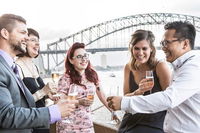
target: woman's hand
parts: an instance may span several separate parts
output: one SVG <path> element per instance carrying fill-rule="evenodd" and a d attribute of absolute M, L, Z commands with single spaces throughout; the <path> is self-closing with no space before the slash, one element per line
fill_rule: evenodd
<path fill-rule="evenodd" d="M 93 101 L 94 100 L 90 100 L 86 98 L 80 98 L 82 99 L 78 99 L 79 103 L 79 105 L 88 106 L 92 105 Z"/>
<path fill-rule="evenodd" d="M 124 95 L 126 96 L 134 96 L 135 94 L 135 92 L 131 92 L 133 93 L 128 93 Z"/>
<path fill-rule="evenodd" d="M 154 85 L 153 81 L 150 81 L 150 79 L 142 79 L 139 84 L 139 89 L 135 90 L 138 91 L 141 93 L 145 93 L 147 91 L 151 91 Z"/>

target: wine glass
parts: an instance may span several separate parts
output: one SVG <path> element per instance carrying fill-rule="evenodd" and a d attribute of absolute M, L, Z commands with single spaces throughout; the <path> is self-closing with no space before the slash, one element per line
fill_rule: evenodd
<path fill-rule="evenodd" d="M 148 84 L 147 84 L 149 88 L 152 88 L 153 88 L 154 84 L 154 80 L 153 71 L 146 71 L 146 77 L 145 78 L 149 80 L 147 80 Z M 152 93 L 152 89 L 150 91 L 150 95 Z"/>
<path fill-rule="evenodd" d="M 91 86 L 88 86 L 87 97 L 88 100 L 94 100 L 94 95 L 95 93 Z"/>
<path fill-rule="evenodd" d="M 113 96 L 113 95 L 116 96 L 120 96 L 119 90 L 120 90 L 119 86 L 117 86 L 113 85 L 110 89 L 110 93 L 109 91 L 110 94 L 108 95 Z M 113 118 L 114 115 L 116 115 L 116 113 L 117 112 L 113 111 L 111 113 L 111 121 L 110 119 L 107 123 L 114 125 L 118 124 L 118 122 L 114 119 Z"/>
<path fill-rule="evenodd" d="M 51 75 L 53 82 L 53 83 L 57 86 L 59 80 L 59 76 L 60 76 L 58 72 L 53 72 Z M 52 96 L 57 96 L 57 88 L 55 87 L 56 88 L 52 88 L 51 91 L 54 95 Z"/>
<path fill-rule="evenodd" d="M 71 100 L 75 100 L 78 94 L 78 89 L 76 84 L 71 84 L 68 92 L 68 99 Z"/>
<path fill-rule="evenodd" d="M 69 88 L 67 99 L 70 100 L 76 100 L 78 93 L 78 89 L 76 84 L 71 84 Z M 74 121 L 71 117 L 70 119 L 70 116 L 67 117 L 63 120 L 61 121 L 64 123 L 69 123 L 67 124 L 71 123 L 74 123 Z"/>
<path fill-rule="evenodd" d="M 87 99 L 93 101 L 94 99 L 95 92 L 93 86 L 87 86 L 88 91 L 87 92 Z M 90 105 L 89 109 L 92 110 Z M 95 114 L 92 112 L 91 110 L 91 114 Z"/>
<path fill-rule="evenodd" d="M 58 83 L 59 79 L 59 73 L 58 72 L 53 72 L 52 75 L 51 73 L 52 79 L 54 83 Z"/>

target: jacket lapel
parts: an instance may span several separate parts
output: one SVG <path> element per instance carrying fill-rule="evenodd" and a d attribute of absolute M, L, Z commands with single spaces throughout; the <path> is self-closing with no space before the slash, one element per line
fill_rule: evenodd
<path fill-rule="evenodd" d="M 11 75 L 15 80 L 15 83 L 16 81 L 18 85 L 20 89 L 20 90 L 24 95 L 26 99 L 26 100 L 30 107 L 35 107 L 35 103 L 34 99 L 32 95 L 28 89 L 28 88 L 24 85 L 23 80 L 21 84 L 20 82 L 16 75 L 7 63 L 1 55 L 0 57 L 0 61 L 4 67 L 8 70 Z"/>

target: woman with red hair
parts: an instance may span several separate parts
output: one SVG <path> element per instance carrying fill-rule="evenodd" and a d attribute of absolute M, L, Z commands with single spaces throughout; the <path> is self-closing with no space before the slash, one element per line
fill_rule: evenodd
<path fill-rule="evenodd" d="M 76 42 L 78 43 L 74 43 L 68 51 L 65 63 L 65 69 L 66 69 L 65 73 L 61 78 L 59 81 L 58 86 L 58 91 L 66 96 L 68 96 L 68 94 L 70 86 L 75 85 L 77 86 L 77 93 L 78 93 L 76 97 L 79 101 L 79 104 L 75 112 L 72 114 L 67 118 L 66 119 L 70 119 L 70 122 L 66 123 L 65 118 L 61 121 L 57 123 L 57 133 L 94 133 L 93 123 L 91 117 L 91 112 L 90 107 L 93 102 L 93 99 L 91 100 L 87 97 L 88 93 L 92 91 L 92 92 L 97 93 L 97 95 L 102 103 L 108 108 L 106 99 L 100 88 L 99 79 L 96 71 L 93 69 L 89 60 L 89 54 L 86 52 L 84 43 L 80 43 Z"/>

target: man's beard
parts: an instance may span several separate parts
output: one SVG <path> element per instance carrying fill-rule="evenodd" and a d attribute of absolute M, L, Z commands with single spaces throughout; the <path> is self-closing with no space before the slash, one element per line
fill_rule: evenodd
<path fill-rule="evenodd" d="M 25 54 L 26 53 L 26 49 L 23 48 L 21 43 L 18 42 L 18 44 L 12 44 L 13 49 L 14 51 L 18 51 L 20 55 L 21 54 Z"/>

